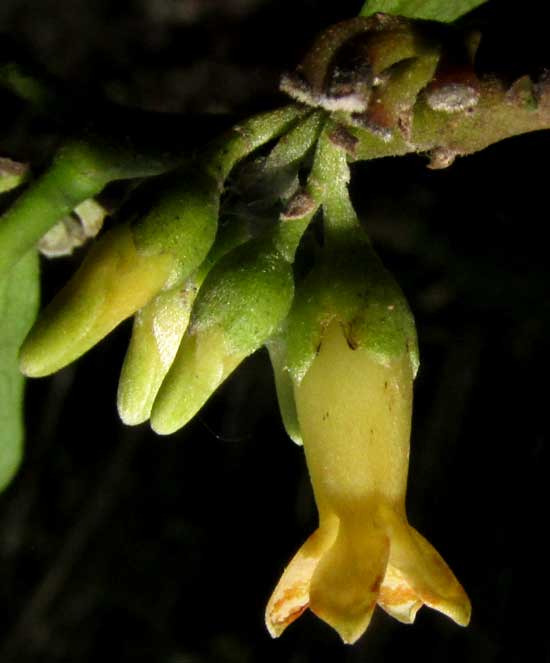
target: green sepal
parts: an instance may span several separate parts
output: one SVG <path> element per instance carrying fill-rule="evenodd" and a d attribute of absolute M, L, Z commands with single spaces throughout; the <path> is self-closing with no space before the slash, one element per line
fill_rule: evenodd
<path fill-rule="evenodd" d="M 260 147 L 288 131 L 298 121 L 311 111 L 307 108 L 294 104 L 271 111 L 253 116 L 241 123 L 234 126 L 227 132 L 213 141 L 205 151 L 203 157 L 206 170 L 214 177 L 221 187 L 235 165 Z"/>
<path fill-rule="evenodd" d="M 318 138 L 325 121 L 324 115 L 318 111 L 314 111 L 302 119 L 296 126 L 281 137 L 266 159 L 264 165 L 264 171 L 274 173 L 282 169 L 295 168 L 301 164 L 308 152 L 312 149 Z"/>
<path fill-rule="evenodd" d="M 350 348 L 364 348 L 375 355 L 380 362 L 387 363 L 404 352 L 409 354 L 414 373 L 418 367 L 418 351 L 414 320 L 402 291 L 392 276 L 385 268 L 360 229 L 350 229 L 346 234 L 346 240 L 326 248 L 321 259 L 297 290 L 292 308 L 286 323 L 286 366 L 293 380 L 299 384 L 315 358 L 325 330 L 332 320 L 337 319 L 341 324 Z"/>
<path fill-rule="evenodd" d="M 130 227 L 126 225 L 116 228 L 102 236 L 89 252 L 80 268 L 67 285 L 44 311 L 26 341 L 21 352 L 22 371 L 31 376 L 46 375 L 66 365 L 86 352 L 123 320 L 145 305 L 163 289 L 172 287 L 181 282 L 197 269 L 208 254 L 216 234 L 220 192 L 213 179 L 198 169 L 193 174 L 181 173 L 174 174 L 166 180 L 148 212 Z"/>

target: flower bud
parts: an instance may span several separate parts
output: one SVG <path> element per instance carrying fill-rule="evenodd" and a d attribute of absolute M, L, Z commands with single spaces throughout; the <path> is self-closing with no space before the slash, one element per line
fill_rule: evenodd
<path fill-rule="evenodd" d="M 185 284 L 160 293 L 135 314 L 131 339 L 121 372 L 117 397 L 118 412 L 123 422 L 128 425 L 137 425 L 147 420 L 159 388 L 172 363 L 188 324 L 196 290 L 192 283 L 188 288 Z"/>
<path fill-rule="evenodd" d="M 272 241 L 262 239 L 251 241 L 232 251 L 219 261 L 207 277 L 195 304 L 191 325 L 183 340 L 173 364 L 162 385 L 152 410 L 151 423 L 154 430 L 161 434 L 168 434 L 185 425 L 197 412 L 215 390 L 243 359 L 258 349 L 276 330 L 289 310 L 293 294 L 293 278 L 291 266 L 273 246 Z"/>
<path fill-rule="evenodd" d="M 175 267 L 175 259 L 167 254 L 150 257 L 143 256 L 137 251 L 130 228 L 125 225 L 110 230 L 92 247 L 78 270 L 63 289 L 43 311 L 28 335 L 20 351 L 20 367 L 23 373 L 30 377 L 44 376 L 56 371 L 82 355 L 121 322 L 147 303 L 167 282 Z"/>
<path fill-rule="evenodd" d="M 189 322 L 192 308 L 199 288 L 212 267 L 221 257 L 240 244 L 249 239 L 248 224 L 244 217 L 237 217 L 220 227 L 215 243 L 207 257 L 189 279 L 173 288 L 161 293 L 142 309 L 136 313 L 131 339 L 120 376 L 117 401 L 119 414 L 124 423 L 134 425 L 141 423 L 149 418 L 154 400 L 163 381 L 173 361 Z"/>

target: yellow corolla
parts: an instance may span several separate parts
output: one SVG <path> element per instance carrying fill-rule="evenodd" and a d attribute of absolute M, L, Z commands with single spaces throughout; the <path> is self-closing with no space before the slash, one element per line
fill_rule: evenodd
<path fill-rule="evenodd" d="M 405 623 L 413 622 L 417 611 L 424 604 L 442 612 L 461 625 L 468 625 L 471 610 L 468 597 L 440 555 L 407 521 L 405 499 L 409 452 L 413 375 L 408 353 L 404 350 L 402 356 L 384 360 L 367 350 L 349 347 L 339 322 L 333 321 L 326 330 L 319 352 L 304 378 L 295 389 L 297 413 L 319 514 L 319 527 L 300 549 L 284 572 L 267 606 L 266 624 L 273 637 L 277 636 L 308 607 L 319 617 L 335 628 L 346 643 L 354 643 L 367 628 L 376 603 L 394 617 Z"/>

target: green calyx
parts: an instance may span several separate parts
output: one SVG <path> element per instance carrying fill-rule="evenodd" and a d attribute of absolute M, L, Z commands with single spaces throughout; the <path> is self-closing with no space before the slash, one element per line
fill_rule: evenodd
<path fill-rule="evenodd" d="M 286 368 L 295 383 L 299 384 L 311 365 L 320 345 L 326 327 L 335 319 L 341 322 L 349 347 L 369 350 L 381 363 L 387 363 L 397 356 L 408 353 L 414 373 L 418 367 L 418 356 L 414 321 L 405 299 L 398 285 L 379 259 L 360 225 L 348 192 L 350 174 L 346 151 L 329 135 L 323 146 L 324 174 L 320 193 L 323 210 L 324 245 L 319 260 L 298 288 L 291 311 L 285 325 L 286 355 Z"/>
<path fill-rule="evenodd" d="M 207 259 L 198 271 L 197 276 L 205 279 L 194 304 L 191 322 L 172 365 L 161 386 L 151 413 L 151 426 L 160 434 L 172 433 L 186 424 L 244 358 L 254 352 L 270 339 L 281 325 L 291 305 L 294 289 L 292 265 L 296 248 L 318 205 L 312 200 L 312 206 L 307 206 L 291 218 L 282 217 L 276 225 L 259 236 L 233 248 L 247 235 L 244 227 L 235 226 L 235 220 L 230 220 L 226 227 L 221 229 L 220 235 Z M 264 172 L 278 172 L 299 163 L 313 147 L 318 136 L 324 119 L 318 114 L 311 114 L 280 140 L 264 164 Z"/>
<path fill-rule="evenodd" d="M 364 235 L 359 231 L 349 233 L 350 244 L 326 249 L 320 261 L 297 290 L 293 306 L 286 323 L 286 367 L 295 383 L 299 384 L 315 358 L 326 328 L 335 318 L 341 323 L 349 347 L 368 350 L 382 363 L 387 363 L 404 353 L 408 353 L 415 374 L 418 367 L 418 353 L 414 320 L 401 289 L 375 253 Z"/>

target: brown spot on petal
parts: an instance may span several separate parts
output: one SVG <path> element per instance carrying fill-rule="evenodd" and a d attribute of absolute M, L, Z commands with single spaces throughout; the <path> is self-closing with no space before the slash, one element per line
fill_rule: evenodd
<path fill-rule="evenodd" d="M 375 580 L 371 587 L 370 591 L 375 594 L 379 594 L 381 584 L 383 579 L 383 576 L 378 576 Z"/>
<path fill-rule="evenodd" d="M 295 585 L 297 586 L 290 587 L 285 590 L 280 598 L 276 600 L 272 608 L 272 614 L 279 613 L 286 604 L 294 600 L 299 599 L 304 592 L 304 587 L 301 585 Z"/>
<path fill-rule="evenodd" d="M 297 607 L 286 613 L 282 613 L 282 609 L 287 601 L 291 601 L 294 597 L 290 596 L 288 597 L 284 597 L 277 601 L 273 608 L 273 622 L 276 624 L 283 624 L 288 625 L 297 619 L 309 606 L 309 602 Z"/>

